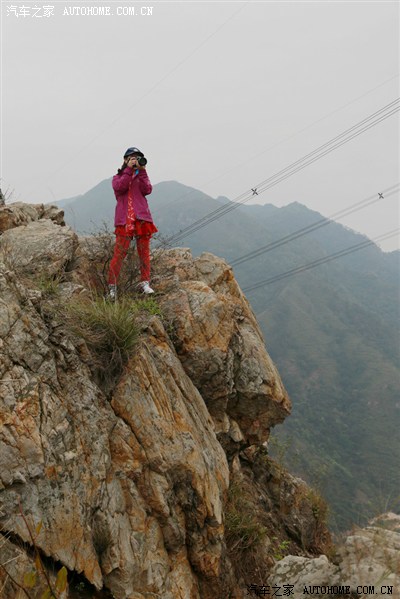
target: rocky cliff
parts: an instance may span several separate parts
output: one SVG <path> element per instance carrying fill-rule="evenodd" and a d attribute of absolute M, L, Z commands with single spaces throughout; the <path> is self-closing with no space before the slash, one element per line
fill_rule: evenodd
<path fill-rule="evenodd" d="M 334 597 L 342 595 L 364 597 L 371 595 L 382 597 L 390 595 L 395 599 L 400 598 L 400 516 L 390 512 L 372 519 L 364 529 L 356 527 L 338 546 L 334 555 L 332 551 L 333 561 L 329 561 L 325 554 L 315 558 L 289 555 L 277 562 L 270 571 L 269 585 L 282 586 L 290 579 L 295 597 L 311 595 L 316 599 L 323 599 L 327 596 Z"/>
<path fill-rule="evenodd" d="M 269 458 L 267 445 L 270 429 L 290 414 L 290 402 L 275 367 L 267 353 L 257 322 L 226 262 L 207 253 L 194 260 L 188 250 L 180 248 L 159 252 L 154 261 L 158 311 L 142 320 L 140 337 L 118 377 L 104 385 L 89 345 L 72 330 L 63 309 L 79 295 L 90 300 L 89 282 L 94 271 L 106 258 L 98 239 L 81 239 L 63 222 L 63 213 L 53 206 L 16 204 L 0 207 L 0 588 L 5 599 L 21 596 L 36 597 L 49 585 L 43 576 L 34 581 L 26 574 L 42 568 L 51 582 L 62 565 L 68 570 L 68 585 L 61 597 L 114 597 L 118 599 L 220 599 L 245 597 L 249 584 L 266 582 L 270 568 L 282 552 L 311 557 L 325 551 L 330 539 L 322 517 L 321 502 L 301 480 L 292 477 Z"/>

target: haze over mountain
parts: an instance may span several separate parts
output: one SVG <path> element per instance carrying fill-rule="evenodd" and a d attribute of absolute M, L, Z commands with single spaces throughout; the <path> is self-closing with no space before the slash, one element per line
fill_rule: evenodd
<path fill-rule="evenodd" d="M 343 528 L 388 508 L 398 509 L 400 455 L 399 448 L 400 412 L 399 389 L 399 252 L 384 253 L 375 244 L 341 258 L 250 292 L 248 296 L 263 331 L 268 350 L 277 365 L 293 404 L 293 415 L 273 433 L 276 451 L 291 469 L 319 486 L 331 505 L 334 525 Z M 244 254 L 285 236 L 321 219 L 321 215 L 294 201 L 281 209 L 271 205 L 241 206 L 176 243 L 191 248 L 195 255 L 209 251 L 231 262 Z M 354 245 L 367 238 L 333 221 L 328 225 L 235 267 L 235 275 L 243 288 Z M 199 191 L 172 181 L 156 184 L 148 202 L 162 238 L 169 237 L 230 200 L 222 197 L 214 199 Z M 100 183 L 84 195 L 59 202 L 65 209 L 66 221 L 80 233 L 98 230 L 105 222 L 111 231 L 115 202 L 109 179 Z"/>

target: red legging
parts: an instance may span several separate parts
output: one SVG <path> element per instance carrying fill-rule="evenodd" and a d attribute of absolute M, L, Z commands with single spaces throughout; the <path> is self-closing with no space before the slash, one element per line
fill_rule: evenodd
<path fill-rule="evenodd" d="M 114 250 L 114 254 L 110 264 L 108 283 L 116 285 L 123 261 L 127 254 L 129 247 L 132 238 L 125 235 L 117 235 Z M 150 235 L 136 237 L 136 242 L 140 263 L 141 281 L 150 281 Z"/>

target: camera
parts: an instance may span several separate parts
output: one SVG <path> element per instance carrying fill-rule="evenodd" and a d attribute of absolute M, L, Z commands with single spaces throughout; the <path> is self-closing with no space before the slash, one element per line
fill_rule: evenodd
<path fill-rule="evenodd" d="M 147 159 L 143 156 L 141 156 L 137 158 L 137 161 L 139 165 L 143 167 L 144 166 L 147 164 Z"/>

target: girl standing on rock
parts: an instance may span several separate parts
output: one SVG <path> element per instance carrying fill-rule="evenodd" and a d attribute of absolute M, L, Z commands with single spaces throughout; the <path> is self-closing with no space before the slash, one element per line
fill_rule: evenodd
<path fill-rule="evenodd" d="M 155 292 L 150 286 L 150 239 L 157 229 L 153 222 L 146 197 L 152 192 L 152 185 L 147 174 L 145 166 L 147 162 L 143 153 L 137 148 L 133 147 L 127 149 L 124 155 L 124 163 L 112 180 L 112 184 L 117 203 L 115 211 L 115 231 L 116 239 L 113 258 L 110 263 L 108 280 L 109 288 L 108 298 L 115 300 L 117 291 L 117 281 L 123 261 L 128 251 L 131 240 L 135 237 L 140 262 L 141 280 L 139 286 L 143 293 L 150 294 Z"/>

